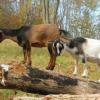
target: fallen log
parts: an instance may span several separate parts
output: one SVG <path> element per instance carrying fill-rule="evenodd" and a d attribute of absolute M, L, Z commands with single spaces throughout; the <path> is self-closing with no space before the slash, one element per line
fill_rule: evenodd
<path fill-rule="evenodd" d="M 42 70 L 44 69 L 31 68 L 27 69 L 24 65 L 19 63 L 14 62 L 9 64 L 9 71 L 7 79 L 5 83 L 5 85 L 4 87 L 1 83 L 0 86 L 0 88 L 3 89 L 16 89 L 21 90 L 27 92 L 33 93 L 48 94 L 83 94 L 87 93 L 92 94 L 100 93 L 100 83 L 98 83 L 93 81 L 81 79 L 68 77 L 52 71 Z M 2 76 L 2 71 L 1 74 Z"/>

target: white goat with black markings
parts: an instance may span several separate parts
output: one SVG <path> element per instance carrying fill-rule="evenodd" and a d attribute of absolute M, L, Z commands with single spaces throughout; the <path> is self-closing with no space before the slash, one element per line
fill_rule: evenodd
<path fill-rule="evenodd" d="M 90 61 L 98 63 L 98 64 L 100 68 L 100 40 L 93 39 L 80 37 L 77 37 L 77 38 L 66 40 L 68 42 L 62 42 L 64 41 L 59 39 L 59 41 L 55 42 L 54 40 L 53 47 L 54 45 L 56 49 L 55 49 L 56 51 L 54 52 L 58 53 L 58 55 L 60 54 L 63 48 L 61 50 L 61 45 L 63 44 L 65 50 L 72 54 L 72 55 L 75 59 L 75 66 L 73 74 L 76 75 L 77 75 L 78 69 L 79 60 L 81 59 L 84 64 L 84 70 L 82 76 L 84 77 L 88 77 L 87 62 L 88 61 Z"/>

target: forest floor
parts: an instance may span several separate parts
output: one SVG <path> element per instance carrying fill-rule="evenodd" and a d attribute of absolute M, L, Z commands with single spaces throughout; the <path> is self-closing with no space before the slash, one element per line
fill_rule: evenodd
<path fill-rule="evenodd" d="M 0 63 L 8 63 L 12 61 L 16 61 L 16 60 L 20 62 L 23 60 L 23 55 L 22 48 L 20 47 L 15 43 L 9 40 L 6 40 L 1 43 L 0 44 Z M 67 76 L 72 76 L 72 74 L 74 66 L 74 60 L 70 54 L 66 52 L 63 52 L 62 55 L 57 58 L 56 65 L 55 69 L 52 71 L 59 73 L 60 73 Z M 32 66 L 37 68 L 41 68 L 46 69 L 44 68 L 48 65 L 49 59 L 49 54 L 47 50 L 47 48 L 32 48 Z M 9 99 L 16 94 L 16 96 L 31 96 L 36 97 L 41 95 L 38 94 L 33 93 L 35 94 L 33 94 L 24 92 L 17 90 L 1 89 L 0 90 L 0 100 L 8 100 L 9 97 Z M 96 64 L 92 63 L 88 63 L 89 77 L 89 79 L 94 80 L 98 80 L 100 77 L 100 69 Z M 80 63 L 78 77 L 79 77 L 83 78 L 81 76 L 83 69 L 81 61 Z"/>

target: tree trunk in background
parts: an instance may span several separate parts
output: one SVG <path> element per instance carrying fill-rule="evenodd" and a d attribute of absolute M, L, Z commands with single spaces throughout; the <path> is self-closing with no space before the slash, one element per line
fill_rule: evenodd
<path fill-rule="evenodd" d="M 43 3 L 43 22 L 46 23 L 45 21 L 46 19 L 46 9 L 45 4 L 45 0 L 43 0 L 42 5 Z"/>
<path fill-rule="evenodd" d="M 88 94 L 94 93 L 92 94 L 99 93 L 100 93 L 100 83 L 99 83 L 92 81 L 86 80 L 75 78 L 68 77 L 54 72 L 41 69 L 34 68 L 26 69 L 27 68 L 23 65 L 15 62 L 9 64 L 10 68 L 9 66 L 9 72 L 7 81 L 5 83 L 6 86 L 2 86 L 0 83 L 0 88 L 3 89 L 16 89 L 21 90 L 27 92 L 35 93 L 48 94 L 85 94 L 90 93 Z"/>
<path fill-rule="evenodd" d="M 54 11 L 54 19 L 53 20 L 55 21 L 53 21 L 56 25 L 57 23 L 57 14 L 60 1 L 61 0 L 57 0 L 56 3 Z"/>
<path fill-rule="evenodd" d="M 45 23 L 49 23 L 50 22 L 49 17 L 49 0 L 43 0 L 43 22 Z"/>
<path fill-rule="evenodd" d="M 45 0 L 46 4 L 46 23 L 49 23 L 50 22 L 49 17 L 49 0 Z"/>

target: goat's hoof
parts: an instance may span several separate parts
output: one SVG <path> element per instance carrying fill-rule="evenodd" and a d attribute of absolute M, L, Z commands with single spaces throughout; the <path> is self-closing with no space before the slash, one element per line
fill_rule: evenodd
<path fill-rule="evenodd" d="M 55 68 L 50 67 L 46 67 L 47 70 L 53 70 Z"/>
<path fill-rule="evenodd" d="M 46 67 L 46 70 L 50 70 L 50 67 Z"/>
<path fill-rule="evenodd" d="M 31 68 L 31 65 L 29 64 L 25 64 L 26 68 Z"/>
<path fill-rule="evenodd" d="M 82 77 L 86 79 L 87 78 L 89 77 L 85 75 L 82 75 Z"/>

